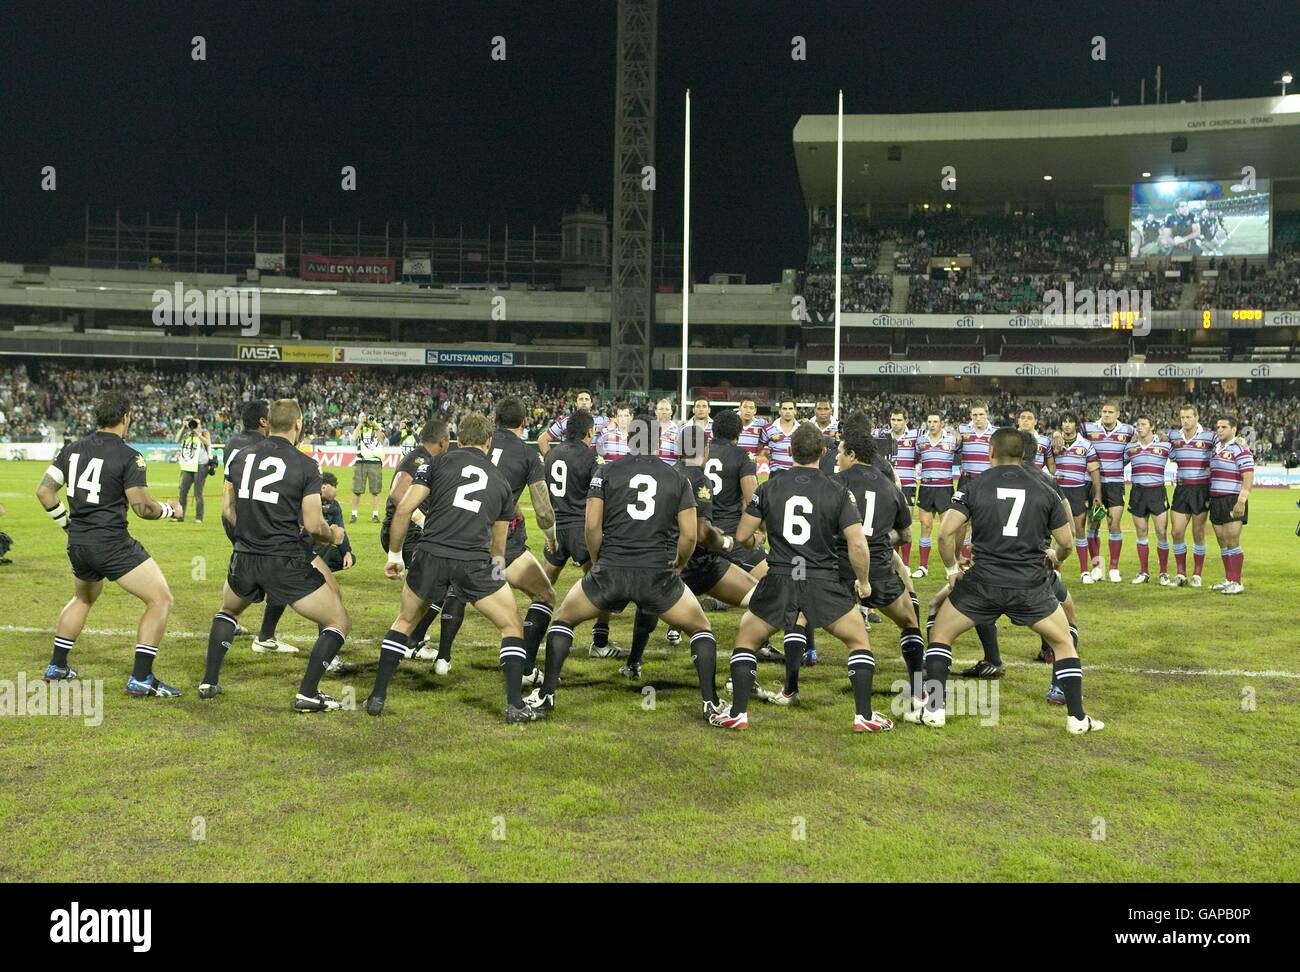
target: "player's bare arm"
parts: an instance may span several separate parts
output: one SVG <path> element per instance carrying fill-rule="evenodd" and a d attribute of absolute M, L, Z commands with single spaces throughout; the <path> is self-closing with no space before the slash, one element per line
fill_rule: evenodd
<path fill-rule="evenodd" d="M 675 568 L 680 571 L 690 559 L 696 545 L 696 526 L 697 512 L 692 508 L 679 511 L 677 515 L 678 532 Z"/>
<path fill-rule="evenodd" d="M 505 553 L 509 524 L 508 520 L 499 520 L 494 522 L 490 544 L 490 554 L 493 564 L 505 565 Z"/>
<path fill-rule="evenodd" d="M 1247 501 L 1253 485 L 1254 470 L 1246 470 L 1242 472 L 1242 479 L 1241 488 L 1236 502 L 1233 507 L 1232 514 L 1235 519 L 1241 519 L 1245 514 Z"/>
<path fill-rule="evenodd" d="M 69 515 L 66 508 L 59 498 L 59 491 L 63 484 L 64 478 L 60 470 L 54 465 L 50 465 L 42 477 L 36 489 L 36 495 L 48 515 L 57 525 L 66 530 L 69 524 Z"/>
<path fill-rule="evenodd" d="M 553 439 L 548 429 L 543 431 L 538 440 L 538 445 L 539 453 L 544 457 L 551 447 L 553 443 Z"/>
<path fill-rule="evenodd" d="M 860 524 L 854 524 L 845 528 L 843 533 L 848 545 L 848 555 L 856 576 L 858 592 L 863 598 L 871 595 L 871 587 L 869 579 L 870 563 L 870 553 L 868 543 L 864 535 Z"/>
<path fill-rule="evenodd" d="M 699 516 L 697 511 L 696 521 L 695 540 L 695 545 L 714 553 L 725 553 L 732 549 L 734 542 L 730 540 L 707 519 Z"/>
<path fill-rule="evenodd" d="M 232 529 L 237 525 L 236 493 L 232 483 L 223 480 L 222 507 L 222 519 L 229 524 Z"/>
<path fill-rule="evenodd" d="M 153 520 L 167 518 L 173 516 L 173 510 L 170 504 L 152 499 L 146 486 L 130 487 L 125 490 L 126 497 L 131 508 L 140 519 Z"/>
<path fill-rule="evenodd" d="M 412 481 L 411 475 L 404 471 L 397 471 L 390 487 L 389 497 L 393 500 L 395 506 L 400 504 Z M 410 521 L 422 527 L 424 519 L 423 514 L 418 508 L 411 513 Z"/>
<path fill-rule="evenodd" d="M 746 512 L 742 514 L 734 536 L 736 546 L 748 549 L 752 549 L 755 545 L 759 529 L 763 523 L 761 519 Z"/>
<path fill-rule="evenodd" d="M 389 532 L 389 553 L 400 557 L 406 535 L 413 517 L 429 494 L 429 487 L 413 483 L 405 488 L 401 501 L 397 504 Z"/>
<path fill-rule="evenodd" d="M 550 533 L 555 525 L 555 516 L 549 493 L 547 483 L 542 480 L 529 485 L 529 493 L 538 526 L 543 532 Z"/>
<path fill-rule="evenodd" d="M 1094 506 L 1102 506 L 1102 491 L 1101 484 L 1100 467 L 1099 463 L 1094 462 L 1090 462 L 1087 467 L 1087 472 L 1092 481 L 1093 490 L 1092 493 Z"/>
<path fill-rule="evenodd" d="M 739 482 L 741 493 L 741 502 L 740 507 L 742 510 L 746 509 L 753 495 L 757 488 L 757 481 L 756 476 L 748 475 L 741 478 Z"/>
<path fill-rule="evenodd" d="M 939 547 L 940 556 L 944 563 L 947 574 L 950 578 L 959 572 L 958 553 L 959 547 L 964 540 L 968 521 L 968 517 L 958 509 L 950 509 L 944 513 L 940 524 Z"/>
<path fill-rule="evenodd" d="M 604 502 L 602 497 L 589 497 L 586 502 L 584 528 L 584 537 L 590 556 L 593 566 L 597 561 L 603 538 L 603 524 Z"/>

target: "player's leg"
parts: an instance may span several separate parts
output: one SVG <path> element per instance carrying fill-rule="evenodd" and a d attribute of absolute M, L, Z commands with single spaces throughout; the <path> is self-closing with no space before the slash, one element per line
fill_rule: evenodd
<path fill-rule="evenodd" d="M 169 586 L 157 562 L 150 558 L 117 579 L 116 583 L 145 604 L 145 609 L 138 626 L 135 660 L 131 679 L 128 683 L 128 694 L 168 697 L 180 696 L 180 691 L 166 685 L 153 676 L 152 668 L 174 601 Z"/>
<path fill-rule="evenodd" d="M 909 722 L 923 722 L 928 725 L 943 726 L 946 717 L 945 700 L 946 684 L 952 662 L 952 643 L 964 632 L 975 626 L 976 622 L 962 612 L 953 604 L 952 597 L 948 595 L 940 604 L 935 614 L 929 642 L 925 652 L 922 704 L 918 705 L 916 685 L 912 690 L 912 709 L 905 715 Z"/>
<path fill-rule="evenodd" d="M 372 521 L 379 522 L 379 496 L 382 489 L 384 475 L 382 463 L 373 463 L 370 475 L 370 494 L 372 510 Z"/>
<path fill-rule="evenodd" d="M 78 672 L 68 665 L 68 656 L 81 632 L 93 605 L 103 590 L 103 579 L 85 580 L 74 577 L 74 595 L 61 611 L 56 626 L 51 660 L 45 672 L 44 678 L 47 682 L 75 678 Z"/>
<path fill-rule="evenodd" d="M 505 577 L 510 588 L 521 591 L 530 596 L 531 601 L 523 622 L 523 644 L 525 653 L 523 670 L 526 674 L 533 672 L 539 648 L 551 621 L 555 596 L 554 587 L 543 567 L 530 551 L 526 550 L 507 566 Z"/>
<path fill-rule="evenodd" d="M 313 645 L 295 703 L 295 711 L 325 711 L 339 708 L 340 704 L 319 692 L 319 680 L 334 661 L 351 629 L 351 620 L 337 589 L 327 582 L 309 594 L 294 601 L 290 605 L 295 612 L 318 625 L 319 634 Z M 328 577 L 328 569 L 322 575 Z"/>
<path fill-rule="evenodd" d="M 1119 569 L 1119 564 L 1123 542 L 1122 521 L 1124 508 L 1122 504 L 1107 507 L 1108 531 L 1109 563 L 1108 579 L 1112 582 L 1119 582 L 1122 578 Z M 1122 495 L 1122 484 L 1120 490 Z"/>
<path fill-rule="evenodd" d="M 928 573 L 928 565 L 932 544 L 932 532 L 935 519 L 934 513 L 922 507 L 919 510 L 920 528 L 919 551 L 919 566 L 911 575 L 915 577 L 925 577 Z"/>
<path fill-rule="evenodd" d="M 730 661 L 730 672 L 733 697 L 728 709 L 710 716 L 711 723 L 726 728 L 747 728 L 747 708 L 757 675 L 757 648 L 767 641 L 776 628 L 748 609 L 738 624 L 735 644 Z M 788 646 L 786 658 L 790 658 L 789 648 L 794 646 Z"/>
<path fill-rule="evenodd" d="M 1134 584 L 1146 583 L 1149 578 L 1149 517 L 1132 515 L 1139 565 L 1139 572 L 1133 580 Z"/>
<path fill-rule="evenodd" d="M 925 645 L 920 625 L 920 618 L 915 595 L 910 592 L 906 592 L 880 609 L 882 614 L 900 629 L 900 650 L 908 671 L 909 683 L 914 683 L 923 670 Z"/>
<path fill-rule="evenodd" d="M 542 686 L 530 695 L 527 704 L 533 707 L 553 708 L 554 703 L 553 697 L 558 684 L 563 665 L 572 648 L 573 630 L 576 625 L 601 616 L 607 618 L 608 614 L 592 603 L 581 582 L 571 587 L 557 610 L 547 634 L 545 668 Z"/>
<path fill-rule="evenodd" d="M 1173 586 L 1181 586 L 1187 583 L 1187 574 L 1186 563 L 1187 557 L 1186 532 L 1191 519 L 1190 515 L 1175 508 L 1171 513 L 1170 521 L 1171 535 L 1171 545 L 1175 561 L 1176 578 Z"/>
<path fill-rule="evenodd" d="M 1191 578 L 1191 586 L 1200 587 L 1202 582 L 1203 566 L 1207 553 L 1206 532 L 1205 528 L 1208 520 L 1208 511 L 1193 515 L 1192 521 L 1193 543 L 1192 547 L 1193 559 L 1193 568 Z"/>
<path fill-rule="evenodd" d="M 853 727 L 855 731 L 866 732 L 890 731 L 893 727 L 893 721 L 873 710 L 871 698 L 875 668 L 875 661 L 870 646 L 869 635 L 865 627 L 861 613 L 857 609 L 846 613 L 825 627 L 826 631 L 843 642 L 848 650 L 848 673 L 855 699 L 855 716 Z M 899 597 L 891 606 L 898 605 L 901 601 L 910 617 L 910 603 L 904 595 Z"/>
<path fill-rule="evenodd" d="M 709 623 L 694 593 L 686 588 L 676 602 L 662 614 L 663 620 L 689 637 L 692 661 L 695 668 L 706 717 L 720 706 L 716 686 L 717 650 L 716 640 Z M 733 565 L 730 569 L 745 574 Z"/>
<path fill-rule="evenodd" d="M 1089 542 L 1087 535 L 1088 519 L 1086 507 L 1073 517 L 1076 556 L 1079 558 L 1082 582 L 1086 584 L 1094 583 L 1091 575 Z"/>
<path fill-rule="evenodd" d="M 365 464 L 357 462 L 353 464 L 352 490 L 352 502 L 350 522 L 356 522 L 357 518 L 361 495 L 365 487 Z"/>
<path fill-rule="evenodd" d="M 500 634 L 499 661 L 505 685 L 506 705 L 505 715 L 507 722 L 531 721 L 541 713 L 528 712 L 524 705 L 521 691 L 525 660 L 524 639 L 524 629 L 519 617 L 513 592 L 509 585 L 503 584 L 494 591 L 471 602 L 475 608 L 497 628 Z"/>
<path fill-rule="evenodd" d="M 710 596 L 733 607 L 747 607 L 758 581 L 749 573 L 732 563 L 726 572 L 706 593 Z"/>
<path fill-rule="evenodd" d="M 1222 551 L 1225 574 L 1228 583 L 1224 588 L 1224 594 L 1240 594 L 1244 589 L 1241 582 L 1244 553 L 1240 543 L 1242 529 L 1243 525 L 1241 521 L 1234 520 L 1222 525 L 1223 540 L 1229 545 L 1227 551 Z"/>
<path fill-rule="evenodd" d="M 633 619 L 632 638 L 627 663 L 619 669 L 620 674 L 637 681 L 641 674 L 641 663 L 650 638 L 658 624 L 659 616 L 652 611 L 638 605 Z M 681 636 L 679 631 L 677 635 L 678 643 Z"/>
<path fill-rule="evenodd" d="M 1090 719 L 1084 711 L 1082 689 L 1082 668 L 1074 639 L 1071 635 L 1064 606 L 1059 606 L 1053 613 L 1032 624 L 1030 628 L 1052 646 L 1056 659 L 1053 665 L 1053 684 L 1059 687 L 1064 696 L 1068 712 L 1067 728 L 1074 734 L 1100 730 L 1105 727 L 1101 721 Z"/>
<path fill-rule="evenodd" d="M 1157 552 L 1159 571 L 1159 578 L 1161 586 L 1167 586 L 1169 582 L 1168 571 L 1168 565 L 1170 546 L 1168 534 L 1168 511 L 1156 515 L 1152 520 L 1157 541 Z"/>
<path fill-rule="evenodd" d="M 365 703 L 366 713 L 377 716 L 382 713 L 391 680 L 401 662 L 407 655 L 409 636 L 427 612 L 431 603 L 443 599 L 448 588 L 445 580 L 434 583 L 427 594 L 412 589 L 409 578 L 404 582 L 399 603 L 399 612 L 383 639 L 380 654 L 375 684 Z"/>
<path fill-rule="evenodd" d="M 223 585 L 221 608 L 214 617 L 210 627 L 204 674 L 198 692 L 200 699 L 211 699 L 220 694 L 219 679 L 221 669 L 238 627 L 238 618 L 252 602 L 241 597 L 234 592 L 227 581 Z"/>

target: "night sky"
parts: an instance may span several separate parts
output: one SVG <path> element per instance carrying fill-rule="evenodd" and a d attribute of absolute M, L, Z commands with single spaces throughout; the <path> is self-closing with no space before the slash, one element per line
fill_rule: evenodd
<path fill-rule="evenodd" d="M 107 220 L 116 206 L 140 221 L 147 209 L 163 222 L 197 209 L 205 222 L 303 217 L 322 229 L 328 217 L 381 232 L 384 219 L 467 229 L 558 232 L 560 215 L 586 192 L 600 209 L 611 199 L 616 17 L 612 2 L 323 3 L 5 3 L 0 6 L 0 261 L 41 262 L 81 236 L 85 204 Z M 1113 89 L 1124 104 L 1137 104 L 1139 81 L 1161 63 L 1172 101 L 1194 98 L 1199 83 L 1207 100 L 1274 95 L 1283 68 L 1300 73 L 1300 2 L 1277 0 L 1115 3 L 1005 2 L 660 2 L 656 229 L 680 240 L 682 93 L 693 89 L 694 148 L 693 215 L 696 278 L 727 270 L 764 282 L 803 262 L 806 226 L 791 145 L 792 128 L 801 113 L 833 113 L 838 86 L 851 113 L 1105 106 Z M 339 168 L 358 167 L 358 191 L 341 192 Z M 57 166 L 57 192 L 39 191 L 40 168 Z M 1107 62 L 1089 59 L 1089 38 L 1107 37 Z M 190 38 L 206 37 L 207 62 L 191 61 Z M 791 60 L 791 37 L 807 38 L 808 61 Z M 506 37 L 507 61 L 490 60 L 491 37 Z"/>

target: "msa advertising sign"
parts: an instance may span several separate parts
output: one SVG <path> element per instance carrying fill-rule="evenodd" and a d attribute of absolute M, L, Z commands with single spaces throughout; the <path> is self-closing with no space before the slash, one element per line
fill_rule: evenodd
<path fill-rule="evenodd" d="M 245 361 L 312 363 L 331 363 L 334 359 L 334 348 L 320 345 L 262 345 L 238 344 L 237 349 L 236 360 Z"/>
<path fill-rule="evenodd" d="M 317 254 L 305 254 L 302 258 L 301 275 L 304 280 L 346 282 L 389 283 L 395 280 L 395 260 L 391 258 L 351 257 L 328 257 Z"/>

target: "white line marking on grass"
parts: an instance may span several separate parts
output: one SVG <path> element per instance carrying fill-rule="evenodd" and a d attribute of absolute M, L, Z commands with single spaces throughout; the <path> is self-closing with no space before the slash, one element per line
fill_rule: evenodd
<path fill-rule="evenodd" d="M 88 635 L 114 637 L 136 637 L 137 629 L 106 628 L 87 628 L 82 630 L 82 635 Z M 57 629 L 6 625 L 0 625 L 0 633 L 35 634 L 53 635 Z M 167 631 L 164 638 L 183 638 L 208 639 L 209 631 L 196 632 L 189 631 Z M 377 643 L 378 639 L 370 638 L 348 638 L 344 644 L 370 644 Z M 303 632 L 298 639 L 310 637 L 309 633 Z M 293 634 L 285 637 L 295 637 Z M 252 637 L 257 636 L 254 631 Z"/>

